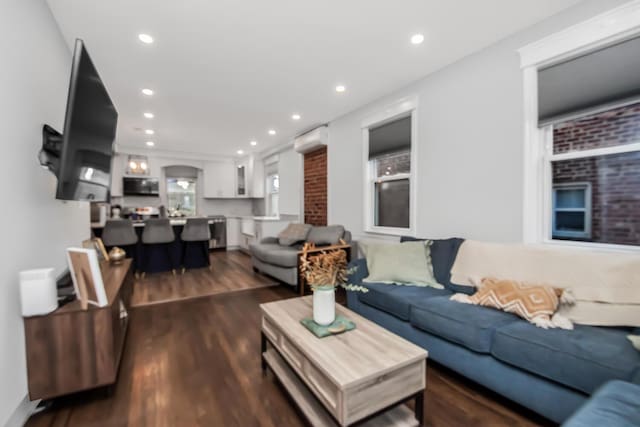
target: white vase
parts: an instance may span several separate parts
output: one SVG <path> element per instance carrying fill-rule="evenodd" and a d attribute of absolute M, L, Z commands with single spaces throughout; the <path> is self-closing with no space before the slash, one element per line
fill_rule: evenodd
<path fill-rule="evenodd" d="M 317 324 L 325 326 L 334 322 L 335 318 L 335 288 L 331 287 L 325 288 L 317 288 L 313 293 L 313 319 Z"/>

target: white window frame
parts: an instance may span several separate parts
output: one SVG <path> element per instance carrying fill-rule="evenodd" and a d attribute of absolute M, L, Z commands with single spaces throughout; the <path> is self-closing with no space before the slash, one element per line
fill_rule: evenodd
<path fill-rule="evenodd" d="M 629 252 L 640 252 L 640 246 L 625 245 L 552 239 L 552 162 L 580 158 L 640 151 L 640 142 L 631 144 L 558 154 L 553 155 L 553 126 L 538 128 L 538 69 L 599 48 L 640 35 L 640 0 L 634 0 L 611 10 L 519 49 L 523 74 L 524 106 L 523 219 L 523 242 L 528 243 L 539 243 L 590 249 L 600 249 Z"/>
<path fill-rule="evenodd" d="M 592 235 L 592 204 L 591 200 L 592 194 L 592 186 L 590 182 L 571 182 L 569 183 L 562 183 L 554 184 L 552 188 L 552 237 L 557 236 L 567 238 L 591 239 Z M 579 232 L 575 231 L 558 230 L 556 223 L 556 212 L 582 212 L 584 215 L 584 231 Z M 575 190 L 584 190 L 585 204 L 583 208 L 557 208 L 557 195 L 558 191 Z"/>
<path fill-rule="evenodd" d="M 394 235 L 399 236 L 403 235 L 416 236 L 417 203 L 418 138 L 417 127 L 417 110 L 418 106 L 417 97 L 411 96 L 389 105 L 381 111 L 369 117 L 362 121 L 363 154 L 362 158 L 364 175 L 363 187 L 364 201 L 364 231 L 371 234 Z M 369 159 L 369 129 L 400 119 L 405 117 L 411 117 L 411 168 L 410 173 L 378 178 L 375 169 L 375 161 Z M 409 178 L 410 188 L 409 227 L 383 227 L 375 225 L 376 208 L 375 203 L 375 182 L 396 180 Z"/>

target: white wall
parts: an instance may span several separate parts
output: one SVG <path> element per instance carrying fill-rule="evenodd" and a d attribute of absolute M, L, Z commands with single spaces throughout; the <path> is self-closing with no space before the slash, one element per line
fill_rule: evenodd
<path fill-rule="evenodd" d="M 303 165 L 303 159 L 301 154 L 294 151 L 292 147 L 278 153 L 278 172 L 280 185 L 279 192 L 279 214 L 300 216 L 301 212 L 301 197 L 303 185 L 303 175 L 302 171 Z"/>
<path fill-rule="evenodd" d="M 0 424 L 19 422 L 21 417 L 16 411 L 27 394 L 27 385 L 22 318 L 20 314 L 18 272 L 25 269 L 54 266 L 59 274 L 66 266 L 64 248 L 78 245 L 89 236 L 89 214 L 88 203 L 55 201 L 55 180 L 53 175 L 39 166 L 36 157 L 41 145 L 41 129 L 44 122 L 62 131 L 71 64 L 71 55 L 44 0 L 4 0 L 0 12 L 0 54 L 3 59 L 0 75 L 0 118 L 2 125 L 0 168 L 2 175 L 0 186 L 4 204 L 0 223 L 2 228 L 2 249 L 0 260 Z"/>
<path fill-rule="evenodd" d="M 363 237 L 363 177 L 361 124 L 363 119 L 406 96 L 418 96 L 418 204 L 417 235 L 432 238 L 456 236 L 496 241 L 520 241 L 522 237 L 523 89 L 517 48 L 623 3 L 623 0 L 601 1 L 591 0 L 580 4 L 424 78 L 414 84 L 330 123 L 328 159 L 328 222 L 343 224 L 357 236 Z M 427 41 L 424 46 L 425 54 L 438 46 L 429 46 Z"/>

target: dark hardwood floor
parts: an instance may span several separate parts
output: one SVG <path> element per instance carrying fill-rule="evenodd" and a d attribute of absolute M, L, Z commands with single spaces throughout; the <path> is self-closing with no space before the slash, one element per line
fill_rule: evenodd
<path fill-rule="evenodd" d="M 163 303 L 243 290 L 252 289 L 276 285 L 278 282 L 265 276 L 253 273 L 250 257 L 238 251 L 215 251 L 210 254 L 211 269 L 207 268 L 193 269 L 174 275 L 170 272 L 151 274 L 136 280 L 133 289 L 131 305 L 135 307 L 139 306 Z"/>
<path fill-rule="evenodd" d="M 103 390 L 76 395 L 56 401 L 52 408 L 31 418 L 26 427 L 117 426 L 267 426 L 280 427 L 305 425 L 292 403 L 270 374 L 263 376 L 260 365 L 259 303 L 297 296 L 283 285 L 242 291 L 132 309 L 129 334 L 117 384 L 109 394 Z M 531 426 L 549 423 L 436 364 L 429 363 L 425 413 L 428 426 Z"/>

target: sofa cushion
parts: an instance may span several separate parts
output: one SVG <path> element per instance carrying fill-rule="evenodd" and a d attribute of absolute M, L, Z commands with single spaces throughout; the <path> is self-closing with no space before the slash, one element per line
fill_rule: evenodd
<path fill-rule="evenodd" d="M 255 243 L 250 245 L 251 254 L 265 263 L 287 268 L 296 268 L 298 264 L 298 247 L 282 246 L 276 243 Z"/>
<path fill-rule="evenodd" d="M 365 293 L 359 291 L 358 296 L 359 300 L 363 303 L 395 316 L 405 321 L 409 321 L 410 315 L 410 306 L 412 302 L 434 297 L 451 295 L 450 291 L 443 289 L 438 289 L 430 287 L 403 286 L 381 283 L 361 283 L 370 291 Z"/>
<path fill-rule="evenodd" d="M 482 353 L 489 353 L 491 349 L 492 338 L 495 330 L 500 327 L 520 320 L 512 314 L 484 307 L 464 304 L 449 300 L 447 296 L 411 302 L 410 321 L 413 326 L 465 347 L 471 350 Z"/>
<path fill-rule="evenodd" d="M 518 322 L 501 327 L 496 331 L 491 353 L 499 360 L 589 394 L 605 382 L 614 379 L 631 380 L 635 370 L 640 364 L 640 353 L 636 351 L 626 338 L 628 331 L 621 329 L 576 325 L 574 330 L 551 329 L 545 330 L 525 322 Z"/>
<path fill-rule="evenodd" d="M 308 224 L 290 223 L 287 227 L 278 234 L 278 243 L 283 246 L 290 246 L 295 244 L 306 240 L 312 226 Z"/>
<path fill-rule="evenodd" d="M 430 247 L 431 253 L 431 259 L 434 275 L 438 283 L 455 292 L 470 294 L 474 293 L 474 287 L 462 286 L 451 283 L 451 269 L 454 263 L 460 246 L 464 241 L 464 239 L 458 238 L 450 238 L 448 239 L 431 239 L 432 243 Z M 400 242 L 422 240 L 430 240 L 428 239 L 419 239 L 409 236 L 402 236 Z"/>
<path fill-rule="evenodd" d="M 640 426 L 640 386 L 621 381 L 611 381 L 602 387 L 573 415 L 561 426 L 564 427 L 590 427 L 594 426 L 623 427 Z"/>
<path fill-rule="evenodd" d="M 316 226 L 312 227 L 307 237 L 307 242 L 313 243 L 317 245 L 331 245 L 338 244 L 340 239 L 343 238 L 345 231 L 344 227 L 341 225 L 333 225 L 329 226 Z"/>

